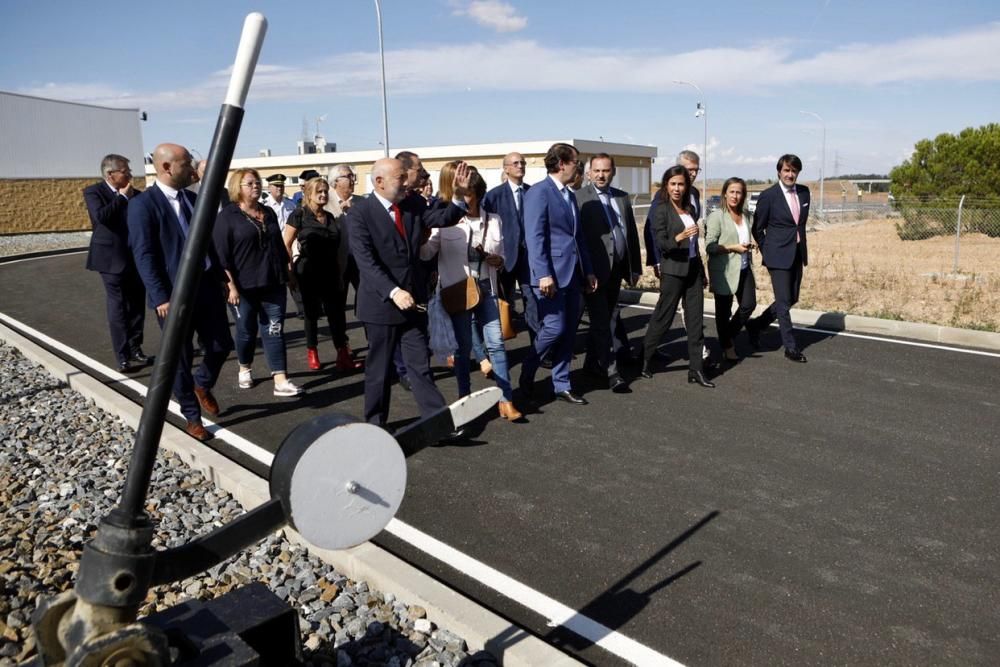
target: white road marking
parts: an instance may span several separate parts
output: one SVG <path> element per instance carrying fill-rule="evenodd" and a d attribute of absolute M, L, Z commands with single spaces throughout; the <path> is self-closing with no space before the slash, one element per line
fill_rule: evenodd
<path fill-rule="evenodd" d="M 549 597 L 397 519 L 392 519 L 386 530 L 425 553 L 545 618 L 551 626 L 562 626 L 621 658 L 637 665 L 684 667 L 680 663 L 585 616 Z M 0 321 L 15 329 L 27 333 L 73 359 L 79 364 L 104 375 L 143 396 L 147 394 L 146 386 L 121 374 L 97 361 L 29 326 L 0 312 Z M 252 458 L 268 466 L 273 462 L 274 455 L 248 440 L 225 428 L 204 419 L 205 426 L 219 439 Z M 181 416 L 179 405 L 172 400 L 168 408 L 175 414 Z"/>
<path fill-rule="evenodd" d="M 887 337 L 808 327 L 793 325 L 794 329 L 834 336 L 840 336 L 917 347 L 962 353 L 989 357 L 1000 358 L 1000 353 L 954 347 L 943 345 L 896 339 Z M 626 307 L 647 310 L 654 310 L 654 307 L 641 304 L 621 304 Z M 714 314 L 705 314 L 704 317 L 715 319 Z M 776 327 L 777 323 L 771 323 L 771 328 Z"/>

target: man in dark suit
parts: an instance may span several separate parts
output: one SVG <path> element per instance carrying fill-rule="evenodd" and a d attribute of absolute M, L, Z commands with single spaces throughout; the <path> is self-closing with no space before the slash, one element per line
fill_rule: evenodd
<path fill-rule="evenodd" d="M 580 222 L 598 287 L 584 298 L 591 318 L 584 367 L 590 372 L 607 381 L 613 392 L 627 392 L 627 385 L 618 372 L 616 348 L 622 345 L 612 335 L 612 330 L 620 319 L 620 306 L 618 301 L 622 280 L 634 287 L 642 271 L 637 227 L 628 193 L 610 186 L 616 171 L 613 157 L 605 153 L 599 153 L 590 159 L 589 182 L 576 193 L 580 216 Z"/>
<path fill-rule="evenodd" d="M 806 226 L 810 202 L 810 192 L 807 187 L 797 184 L 797 178 L 802 168 L 801 158 L 787 153 L 778 159 L 777 166 L 779 182 L 762 192 L 757 202 L 752 230 L 753 236 L 761 251 L 762 260 L 770 275 L 774 294 L 774 302 L 759 316 L 748 322 L 747 329 L 753 347 L 759 347 L 759 334 L 777 318 L 786 359 L 803 364 L 806 360 L 795 341 L 789 309 L 798 302 L 803 268 L 808 263 Z"/>
<path fill-rule="evenodd" d="M 143 337 L 145 291 L 130 251 L 127 221 L 128 201 L 139 193 L 132 186 L 132 175 L 127 157 L 110 153 L 102 159 L 100 168 L 104 180 L 87 187 L 83 193 L 92 226 L 92 235 L 86 264 L 86 268 L 100 273 L 106 292 L 106 307 L 112 345 L 119 372 L 130 372 L 150 362 L 141 349 Z"/>
<path fill-rule="evenodd" d="M 382 158 L 374 163 L 371 175 L 374 188 L 370 196 L 350 206 L 346 220 L 350 247 L 358 265 L 360 276 L 357 298 L 357 317 L 364 323 L 369 344 L 365 367 L 365 400 L 364 417 L 367 422 L 383 426 L 388 421 L 393 350 L 398 344 L 414 394 L 422 415 L 426 416 L 445 406 L 444 398 L 435 385 L 429 364 L 426 305 L 428 300 L 426 275 L 419 259 L 419 248 L 430 228 L 454 225 L 462 219 L 466 210 L 455 203 L 429 210 L 422 196 L 408 192 L 406 172 L 401 161 L 393 158 Z M 455 186 L 460 189 L 467 187 L 470 170 L 464 162 L 456 170 Z"/>
<path fill-rule="evenodd" d="M 570 367 L 581 302 L 581 287 L 591 293 L 597 286 L 579 216 L 575 197 L 569 186 L 575 179 L 579 168 L 577 151 L 572 145 L 557 143 L 550 147 L 544 160 L 548 176 L 527 192 L 524 199 L 525 240 L 530 271 L 530 282 L 537 300 L 540 325 L 538 333 L 523 363 L 519 386 L 524 393 L 530 396 L 541 359 L 547 356 L 552 360 L 552 379 L 556 398 L 575 405 L 585 405 L 588 401 L 573 393 L 570 381 Z"/>
<path fill-rule="evenodd" d="M 182 145 L 160 144 L 152 154 L 157 181 L 131 201 L 128 210 L 129 243 L 148 296 L 148 304 L 154 309 L 161 329 L 171 307 L 171 293 L 176 280 L 195 205 L 195 196 L 184 188 L 191 183 L 195 167 L 190 153 Z M 205 270 L 191 304 L 186 305 L 193 309 L 192 328 L 197 332 L 204 352 L 201 364 L 192 375 L 193 350 L 190 331 L 183 345 L 173 388 L 174 394 L 187 421 L 186 430 L 189 435 L 203 441 L 212 437 L 201 421 L 202 410 L 212 416 L 219 415 L 219 406 L 211 391 L 228 354 L 233 348 L 222 288 L 226 278 L 211 245 L 205 258 Z"/>
<path fill-rule="evenodd" d="M 499 276 L 501 291 L 509 301 L 513 299 L 515 280 L 520 289 L 525 320 L 529 331 L 529 337 L 533 341 L 539 328 L 538 309 L 530 284 L 530 273 L 525 242 L 523 199 L 530 186 L 524 182 L 527 161 L 521 153 L 513 152 L 503 157 L 503 173 L 506 178 L 504 182 L 489 191 L 483 199 L 483 209 L 501 217 L 506 262 Z"/>

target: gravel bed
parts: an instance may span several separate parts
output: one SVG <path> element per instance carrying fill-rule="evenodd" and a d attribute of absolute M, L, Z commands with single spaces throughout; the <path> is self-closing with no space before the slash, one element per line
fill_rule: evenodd
<path fill-rule="evenodd" d="M 50 596 L 72 586 L 82 544 L 91 537 L 99 520 L 115 505 L 126 471 L 135 432 L 22 356 L 17 349 L 0 342 L 0 667 L 12 666 L 34 651 L 28 625 L 40 596 Z M 203 574 L 150 592 L 139 615 L 146 615 L 191 598 L 205 600 L 251 581 L 261 581 L 298 611 L 307 665 L 416 665 L 496 665 L 494 658 L 483 652 L 470 656 L 464 639 L 427 621 L 425 610 L 346 578 L 298 545 L 276 535 Z M 174 547 L 243 513 L 240 504 L 173 455 L 161 450 L 152 477 L 146 510 L 157 523 L 154 547 Z"/>
<path fill-rule="evenodd" d="M 85 248 L 89 247 L 91 232 L 44 233 L 9 235 L 0 235 L 0 257 L 50 250 L 73 248 Z"/>

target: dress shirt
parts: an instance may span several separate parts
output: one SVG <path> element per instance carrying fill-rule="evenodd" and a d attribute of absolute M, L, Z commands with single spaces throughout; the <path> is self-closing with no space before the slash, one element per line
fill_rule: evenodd
<path fill-rule="evenodd" d="M 180 191 L 166 184 L 158 179 L 155 184 L 163 192 L 176 216 L 186 243 L 189 233 L 189 228 L 192 220 L 189 220 L 182 210 L 181 204 L 179 200 Z M 205 256 L 204 265 L 205 270 L 209 269 L 211 265 L 209 258 Z M 191 209 L 193 218 L 193 207 L 187 202 L 189 208 Z"/>
<path fill-rule="evenodd" d="M 611 195 L 610 190 L 601 190 L 595 187 L 602 204 L 613 212 L 614 219 L 609 221 L 611 225 L 612 235 L 615 247 L 615 258 L 619 260 L 625 256 L 626 250 L 626 242 L 622 219 L 621 211 L 616 201 Z"/>
<path fill-rule="evenodd" d="M 577 215 L 576 208 L 573 204 L 573 200 L 571 197 L 571 191 L 568 185 L 565 185 L 553 175 L 549 173 L 549 178 L 550 178 L 571 211 L 574 222 L 577 220 Z"/>
<path fill-rule="evenodd" d="M 105 181 L 105 185 L 112 191 L 113 195 L 120 196 L 126 199 L 127 201 L 127 197 L 116 189 L 107 181 Z"/>
<path fill-rule="evenodd" d="M 266 205 L 275 213 L 280 229 L 284 230 L 285 225 L 289 216 L 297 207 L 288 197 L 283 197 L 280 202 L 276 201 L 273 197 L 269 197 Z"/>
<path fill-rule="evenodd" d="M 738 239 L 740 244 L 746 245 L 750 243 L 750 231 L 749 226 L 744 219 L 743 224 L 737 225 Z M 740 255 L 741 259 L 741 270 L 748 268 L 750 260 L 750 252 L 745 252 Z"/>

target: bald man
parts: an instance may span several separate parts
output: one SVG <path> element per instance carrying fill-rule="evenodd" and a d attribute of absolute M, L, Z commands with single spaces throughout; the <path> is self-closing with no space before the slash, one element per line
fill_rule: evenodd
<path fill-rule="evenodd" d="M 456 202 L 430 210 L 420 194 L 410 194 L 407 187 L 407 172 L 399 159 L 383 158 L 374 164 L 371 176 L 374 189 L 371 196 L 351 206 L 346 217 L 350 247 L 359 268 L 360 280 L 357 295 L 357 317 L 365 326 L 369 347 L 365 369 L 365 420 L 383 427 L 388 421 L 393 349 L 399 344 L 415 399 L 424 417 L 445 406 L 445 401 L 435 385 L 429 364 L 426 305 L 428 300 L 427 279 L 419 258 L 419 248 L 429 227 L 448 227 L 459 222 L 465 214 L 465 206 Z M 456 169 L 455 184 L 458 189 L 468 187 L 470 169 L 464 162 Z"/>
<path fill-rule="evenodd" d="M 153 152 L 153 163 L 156 173 L 156 182 L 129 202 L 128 214 L 129 244 L 148 297 L 148 303 L 155 313 L 161 329 L 172 306 L 171 299 L 195 206 L 196 196 L 187 190 L 195 175 L 195 165 L 189 150 L 176 144 L 160 144 Z M 191 331 L 187 332 L 182 348 L 173 387 L 174 395 L 187 422 L 186 432 L 202 442 L 212 437 L 202 423 L 202 411 L 213 417 L 219 415 L 219 406 L 211 391 L 229 353 L 234 347 L 229 328 L 222 286 L 227 279 L 210 243 L 204 260 L 204 271 L 197 290 L 188 306 L 192 308 L 192 330 L 197 332 L 205 353 L 199 366 L 192 374 L 193 351 Z"/>

